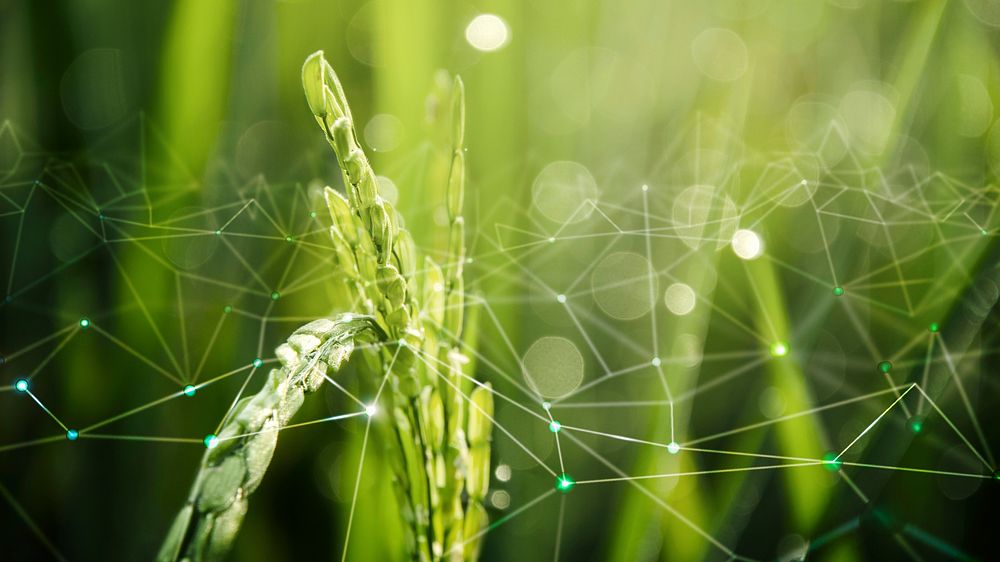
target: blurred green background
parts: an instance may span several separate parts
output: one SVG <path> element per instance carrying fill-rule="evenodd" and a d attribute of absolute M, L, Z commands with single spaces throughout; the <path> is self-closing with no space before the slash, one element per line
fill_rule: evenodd
<path fill-rule="evenodd" d="M 367 2 L 185 0 L 161 2 L 5 0 L 0 6 L 0 272 L 8 290 L 0 315 L 0 385 L 37 371 L 32 387 L 55 413 L 83 427 L 264 357 L 300 323 L 330 313 L 322 214 L 315 188 L 340 182 L 335 160 L 318 133 L 301 94 L 300 65 L 307 54 L 322 48 L 342 80 L 375 167 L 422 248 L 433 255 L 443 247 L 441 171 L 429 97 L 444 72 L 463 76 L 467 94 L 469 270 L 482 354 L 477 375 L 520 404 L 539 410 L 539 397 L 521 393 L 523 355 L 541 336 L 565 336 L 584 358 L 585 385 L 611 373 L 621 373 L 552 407 L 561 423 L 661 443 L 680 442 L 888 389 L 875 363 L 892 357 L 894 384 L 921 380 L 926 364 L 934 380 L 950 379 L 945 360 L 927 351 L 927 324 L 946 321 L 978 271 L 991 265 L 1000 154 L 999 96 L 1000 4 L 992 0 L 496 1 L 375 0 Z M 514 442 L 497 431 L 494 450 L 493 521 L 517 514 L 487 535 L 486 560 L 726 560 L 732 553 L 769 560 L 810 549 L 810 559 L 990 559 L 1000 546 L 990 528 L 997 482 L 881 470 L 844 469 L 871 500 L 862 502 L 845 479 L 821 466 L 581 486 L 518 512 L 553 483 Z M 6 447 L 57 434 L 58 427 L 23 396 L 0 392 L 0 482 L 6 491 L 0 535 L 5 560 L 44 559 L 52 554 L 13 506 L 20 506 L 55 549 L 71 560 L 148 560 L 180 505 L 202 451 L 198 444 L 86 440 Z M 340 557 L 362 428 L 351 423 L 287 431 L 237 542 L 233 560 L 302 560 Z M 708 443 L 704 447 L 815 459 L 844 447 L 895 398 L 882 396 Z M 631 476 L 743 467 L 755 460 L 664 451 L 568 430 L 560 443 L 568 470 L 579 480 L 618 476 L 587 448 Z M 941 417 L 928 412 L 925 429 L 913 444 L 912 417 L 894 412 L 865 442 L 863 462 L 965 472 L 984 470 Z M 958 364 L 971 404 L 951 389 L 933 397 L 977 449 L 996 442 L 995 317 Z M 188 399 L 172 401 L 101 428 L 109 434 L 199 438 L 217 423 L 244 381 L 238 373 Z M 367 463 L 349 559 L 386 560 L 402 556 L 392 494 L 376 451 Z M 498 421 L 553 468 L 559 456 L 547 426 L 498 400 Z M 727 247 L 736 225 L 762 233 L 767 257 L 743 263 Z M 661 295 L 674 282 L 685 282 L 700 298 L 692 314 L 670 315 Z M 329 389 L 308 403 L 301 420 L 346 411 L 343 397 Z M 119 340 L 71 328 L 83 316 Z M 790 356 L 774 362 L 767 348 L 778 339 L 790 343 Z M 628 308 L 655 289 L 656 311 Z M 647 262 L 605 262 L 615 251 L 641 256 Z M 223 225 L 248 236 L 198 237 Z M 926 410 L 913 391 L 902 404 Z M 835 285 L 848 289 L 840 302 L 830 292 Z M 344 385 L 365 388 L 350 372 Z M 285 243 L 286 234 L 315 245 Z"/>

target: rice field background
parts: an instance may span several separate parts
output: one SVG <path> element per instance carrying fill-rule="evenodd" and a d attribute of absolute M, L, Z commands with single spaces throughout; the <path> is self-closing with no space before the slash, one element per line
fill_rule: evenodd
<path fill-rule="evenodd" d="M 206 446 L 240 397 L 259 390 L 281 344 L 299 325 L 345 311 L 323 186 L 344 190 L 342 175 L 302 93 L 302 62 L 320 48 L 339 77 L 383 199 L 399 210 L 420 252 L 448 265 L 452 223 L 446 202 L 453 133 L 444 125 L 452 74 L 465 81 L 465 255 L 463 369 L 495 390 L 486 527 L 478 531 L 484 560 L 990 560 L 997 551 L 997 329 L 1000 142 L 1000 4 L 992 0 L 816 0 L 557 2 L 395 0 L 239 2 L 8 1 L 0 5 L 0 519 L 3 560 L 152 560 L 188 494 Z M 395 560 L 411 558 L 393 484 L 393 443 L 367 436 L 364 409 L 379 387 L 356 360 L 305 402 L 279 444 L 227 559 L 236 560 Z M 380 410 L 374 423 L 394 423 Z"/>

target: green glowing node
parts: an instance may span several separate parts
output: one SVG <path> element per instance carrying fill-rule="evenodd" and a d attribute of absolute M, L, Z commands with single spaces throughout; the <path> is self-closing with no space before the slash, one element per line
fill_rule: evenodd
<path fill-rule="evenodd" d="M 771 345 L 770 350 L 771 355 L 775 357 L 781 357 L 786 356 L 789 350 L 788 346 L 785 342 L 779 341 Z"/>
<path fill-rule="evenodd" d="M 837 454 L 833 452 L 828 452 L 823 456 L 824 467 L 828 470 L 832 472 L 838 471 L 841 467 L 842 463 L 839 459 Z"/>
<path fill-rule="evenodd" d="M 659 367 L 662 363 L 661 359 L 658 357 L 654 357 L 651 361 L 651 365 L 655 367 Z"/>
<path fill-rule="evenodd" d="M 844 295 L 845 292 L 843 288 L 839 286 L 838 286 L 833 289 L 833 294 L 836 296 L 840 296 Z"/>
<path fill-rule="evenodd" d="M 317 216 L 317 215 L 316 211 L 311 211 L 309 215 L 310 215 L 311 218 L 316 218 Z"/>
<path fill-rule="evenodd" d="M 542 403 L 542 406 L 545 411 L 549 411 L 551 407 L 551 403 L 547 401 L 546 401 Z"/>
<path fill-rule="evenodd" d="M 985 229 L 981 229 L 981 235 L 985 236 L 988 235 L 988 231 Z"/>
<path fill-rule="evenodd" d="M 280 298 L 280 293 L 277 291 L 273 291 L 270 296 L 271 300 L 276 301 Z"/>
<path fill-rule="evenodd" d="M 938 323 L 936 322 L 932 322 L 929 326 L 929 331 L 934 333 L 938 332 L 940 328 Z"/>
<path fill-rule="evenodd" d="M 228 314 L 232 312 L 233 309 L 232 306 L 226 305 L 223 310 L 224 310 L 224 313 Z"/>
<path fill-rule="evenodd" d="M 892 363 L 888 360 L 884 360 L 877 364 L 877 368 L 881 373 L 887 374 L 891 371 L 892 367 Z"/>
<path fill-rule="evenodd" d="M 215 230 L 215 235 L 221 235 L 222 231 L 220 230 Z"/>
<path fill-rule="evenodd" d="M 15 389 L 20 392 L 27 392 L 29 384 L 27 380 L 22 378 L 15 381 L 14 386 Z"/>
<path fill-rule="evenodd" d="M 922 417 L 918 416 L 915 416 L 910 419 L 908 423 L 909 427 L 913 433 L 920 433 L 922 429 L 924 421 Z"/>
<path fill-rule="evenodd" d="M 562 426 L 561 426 L 560 422 L 554 420 L 550 422 L 549 426 L 549 430 L 553 433 L 558 433 L 560 430 Z"/>
<path fill-rule="evenodd" d="M 667 445 L 667 449 L 670 454 L 677 454 L 680 450 L 680 446 L 677 442 L 673 441 Z"/>
<path fill-rule="evenodd" d="M 556 300 L 560 303 L 565 303 L 567 299 L 565 295 L 563 294 L 559 294 L 558 296 L 557 294 Z"/>
<path fill-rule="evenodd" d="M 91 323 L 89 319 L 85 318 L 83 318 L 79 320 L 79 325 L 81 328 L 85 328 L 89 327 Z"/>
<path fill-rule="evenodd" d="M 197 390 L 198 389 L 194 386 L 189 384 L 190 385 L 186 385 L 183 389 L 183 393 L 187 396 L 190 397 L 195 395 Z"/>
<path fill-rule="evenodd" d="M 79 432 L 77 430 L 71 429 L 66 431 L 66 438 L 71 441 L 73 441 L 77 440 L 79 436 Z"/>
<path fill-rule="evenodd" d="M 1000 469 L 998 469 L 993 472 L 993 478 L 997 480 L 1000 480 Z"/>
<path fill-rule="evenodd" d="M 255 358 L 252 362 L 253 367 L 258 368 L 262 366 L 263 362 L 261 358 Z"/>
<path fill-rule="evenodd" d="M 213 434 L 207 434 L 203 441 L 207 449 L 214 449 L 218 445 L 219 441 L 217 436 Z"/>
<path fill-rule="evenodd" d="M 294 241 L 293 237 L 289 235 L 285 237 L 285 241 L 289 243 L 293 242 Z"/>
<path fill-rule="evenodd" d="M 564 473 L 556 477 L 556 489 L 564 493 L 567 493 L 572 490 L 576 483 L 568 474 Z"/>

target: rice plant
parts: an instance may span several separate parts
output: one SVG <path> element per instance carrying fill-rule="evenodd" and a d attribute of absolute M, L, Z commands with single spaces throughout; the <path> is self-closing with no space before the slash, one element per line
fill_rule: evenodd
<path fill-rule="evenodd" d="M 324 197 L 333 223 L 330 231 L 340 276 L 337 288 L 347 312 L 332 319 L 318 319 L 296 330 L 275 352 L 282 366 L 272 370 L 260 391 L 237 402 L 217 435 L 206 437 L 206 450 L 186 503 L 177 516 L 159 552 L 158 561 L 222 559 L 235 541 L 251 495 L 261 482 L 276 448 L 278 434 L 300 408 L 306 394 L 314 392 L 358 350 L 364 358 L 362 369 L 378 389 L 375 402 L 366 411 L 371 418 L 379 411 L 389 412 L 379 428 L 389 450 L 401 516 L 405 523 L 408 555 L 415 560 L 476 560 L 480 535 L 489 520 L 482 504 L 489 482 L 493 399 L 490 385 L 476 381 L 464 371 L 468 362 L 457 346 L 463 335 L 464 220 L 461 215 L 464 187 L 464 97 L 461 79 L 456 78 L 451 88 L 452 153 L 446 198 L 450 229 L 447 263 L 441 264 L 426 256 L 419 270 L 416 247 L 396 210 L 380 196 L 376 176 L 358 140 L 353 118 L 338 77 L 319 51 L 306 58 L 301 75 L 308 105 L 338 158 L 347 197 L 327 186 Z"/>

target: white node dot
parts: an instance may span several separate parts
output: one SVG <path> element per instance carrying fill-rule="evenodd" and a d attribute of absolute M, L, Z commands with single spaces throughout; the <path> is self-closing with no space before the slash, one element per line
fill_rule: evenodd
<path fill-rule="evenodd" d="M 659 367 L 662 363 L 660 358 L 659 357 L 655 357 L 651 360 L 651 364 L 655 367 Z"/>
<path fill-rule="evenodd" d="M 567 299 L 565 295 L 563 294 L 559 294 L 558 296 L 557 294 L 556 300 L 561 303 L 565 303 Z"/>
<path fill-rule="evenodd" d="M 782 357 L 788 354 L 788 345 L 783 342 L 775 342 L 770 349 L 771 354 L 776 357 Z"/>
<path fill-rule="evenodd" d="M 643 190 L 641 191 L 647 192 L 649 188 L 648 189 L 648 185 L 642 185 L 641 189 Z"/>
<path fill-rule="evenodd" d="M 680 450 L 680 446 L 677 442 L 673 441 L 667 445 L 667 449 L 670 454 L 677 454 Z"/>
<path fill-rule="evenodd" d="M 374 416 L 377 412 L 377 407 L 374 405 L 369 405 L 365 407 L 365 411 L 366 415 L 370 417 Z"/>
<path fill-rule="evenodd" d="M 731 245 L 734 252 L 737 256 L 745 260 L 751 260 L 760 256 L 763 252 L 763 245 L 761 239 L 755 232 L 745 229 L 735 231 L 731 240 Z"/>
<path fill-rule="evenodd" d="M 472 19 L 465 30 L 465 36 L 469 44 L 475 49 L 486 52 L 496 51 L 506 45 L 509 39 L 509 30 L 505 21 L 497 15 L 491 14 L 481 14 Z"/>

